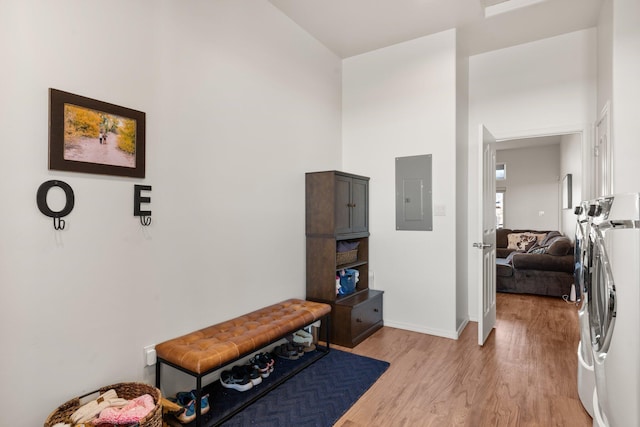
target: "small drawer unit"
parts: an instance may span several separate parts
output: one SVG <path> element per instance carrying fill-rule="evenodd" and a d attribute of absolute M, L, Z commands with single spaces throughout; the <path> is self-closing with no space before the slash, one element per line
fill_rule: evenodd
<path fill-rule="evenodd" d="M 332 322 L 334 326 L 332 329 L 333 343 L 350 348 L 354 347 L 383 326 L 383 291 L 368 289 L 367 291 L 336 301 L 332 313 Z"/>

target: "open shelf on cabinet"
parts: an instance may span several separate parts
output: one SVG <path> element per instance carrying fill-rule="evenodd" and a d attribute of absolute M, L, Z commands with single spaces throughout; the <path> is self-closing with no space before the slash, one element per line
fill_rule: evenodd
<path fill-rule="evenodd" d="M 368 263 L 367 261 L 357 261 L 355 262 L 349 263 L 336 266 L 336 271 L 339 271 L 345 269 L 354 268 L 359 266 L 364 265 Z"/>

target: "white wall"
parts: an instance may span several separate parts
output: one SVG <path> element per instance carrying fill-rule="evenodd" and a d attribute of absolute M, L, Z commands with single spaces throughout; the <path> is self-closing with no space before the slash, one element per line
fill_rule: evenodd
<path fill-rule="evenodd" d="M 0 334 L 4 344 L 0 361 L 1 426 L 41 426 L 49 412 L 68 399 L 107 384 L 123 381 L 153 381 L 153 370 L 143 367 L 143 347 L 283 299 L 305 296 L 304 225 L 304 171 L 341 168 L 341 61 L 264 0 L 114 1 L 103 7 L 80 0 L 15 0 L 0 2 L 0 129 L 4 146 L 0 161 L 3 216 L 0 226 Z M 144 111 L 146 115 L 147 177 L 143 180 L 47 170 L 48 87 L 55 88 Z M 52 178 L 70 183 L 77 199 L 64 231 L 54 232 L 51 220 L 38 211 L 35 198 L 38 185 Z M 143 229 L 132 215 L 133 184 L 151 184 L 152 226 Z"/>
<path fill-rule="evenodd" d="M 640 97 L 640 85 L 637 77 L 640 73 L 640 59 L 638 55 L 640 48 L 640 28 L 637 24 L 637 18 L 640 14 L 640 4 L 635 0 L 604 0 L 598 22 L 598 112 L 602 109 L 607 101 L 611 101 L 611 135 L 613 158 L 613 193 L 639 192 L 640 170 L 637 166 L 637 160 L 640 155 L 640 147 L 637 143 L 640 127 L 637 117 L 637 104 Z"/>
<path fill-rule="evenodd" d="M 385 291 L 385 324 L 443 336 L 456 337 L 456 239 L 456 207 L 455 203 L 456 173 L 456 70 L 455 31 L 451 30 L 349 58 L 343 61 L 343 154 L 345 171 L 371 176 L 370 195 L 370 250 L 371 268 L 375 273 L 375 287 Z M 444 207 L 446 216 L 433 216 L 433 231 L 395 231 L 395 157 L 433 154 L 433 203 Z"/>
<path fill-rule="evenodd" d="M 612 84 L 613 88 L 612 99 L 613 179 L 614 193 L 635 192 L 640 191 L 640 169 L 637 164 L 640 157 L 640 145 L 637 141 L 640 137 L 640 120 L 638 120 L 638 103 L 640 99 L 640 85 L 638 78 L 640 71 L 640 28 L 637 21 L 640 14 L 640 3 L 636 0 L 613 0 L 613 25 Z"/>
<path fill-rule="evenodd" d="M 460 38 L 456 37 L 458 42 L 456 64 L 456 305 L 456 328 L 460 333 L 468 321 L 468 276 L 467 265 L 468 261 L 466 243 L 468 239 L 468 208 L 467 197 L 469 190 L 467 177 L 468 163 L 468 133 L 469 89 L 469 57 L 461 53 Z"/>
<path fill-rule="evenodd" d="M 470 124 L 483 123 L 499 139 L 505 135 L 521 134 L 525 131 L 540 131 L 565 126 L 573 126 L 593 123 L 596 94 L 596 52 L 595 47 L 596 29 L 589 29 L 470 57 Z M 476 127 L 470 126 L 470 134 L 476 137 Z"/>
<path fill-rule="evenodd" d="M 583 175 L 581 160 L 582 143 L 581 134 L 570 134 L 561 136 L 560 151 L 560 176 L 561 178 L 568 174 L 572 175 L 572 209 L 565 209 L 561 205 L 561 224 L 560 231 L 565 235 L 573 240 L 575 239 L 576 217 L 574 210 L 575 206 L 578 206 L 583 199 L 582 183 Z"/>
<path fill-rule="evenodd" d="M 496 163 L 506 163 L 507 175 L 505 180 L 496 180 L 496 187 L 506 187 L 505 200 L 504 227 L 511 229 L 559 230 L 559 195 L 560 161 L 560 144 L 537 146 L 523 148 L 498 150 L 496 154 Z"/>
<path fill-rule="evenodd" d="M 611 102 L 612 92 L 612 75 L 613 71 L 612 66 L 613 56 L 613 0 L 603 0 L 602 6 L 600 11 L 597 30 L 597 79 L 598 83 L 597 98 L 597 112 L 600 113 L 608 101 Z"/>
<path fill-rule="evenodd" d="M 479 161 L 478 151 L 479 137 L 478 127 L 482 122 L 500 139 L 528 136 L 539 136 L 585 130 L 585 138 L 589 141 L 588 131 L 595 120 L 596 102 L 596 29 L 589 29 L 470 57 L 469 68 L 469 184 L 477 182 Z M 469 192 L 469 240 L 467 244 L 469 256 L 469 302 L 470 318 L 477 318 L 478 272 L 478 251 L 470 246 L 481 237 L 481 231 L 473 213 L 479 211 L 480 201 L 475 193 Z M 588 155 L 583 152 L 583 165 Z"/>

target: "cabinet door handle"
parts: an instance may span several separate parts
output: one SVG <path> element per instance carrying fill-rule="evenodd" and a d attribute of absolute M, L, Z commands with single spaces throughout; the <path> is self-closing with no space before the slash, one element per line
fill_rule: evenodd
<path fill-rule="evenodd" d="M 356 318 L 356 322 L 361 323 L 362 323 L 362 320 L 360 318 Z"/>
<path fill-rule="evenodd" d="M 348 203 L 347 206 L 350 207 L 355 207 L 356 205 L 352 203 Z"/>
<path fill-rule="evenodd" d="M 377 313 L 378 312 L 380 311 L 376 308 L 374 308 L 373 311 Z"/>

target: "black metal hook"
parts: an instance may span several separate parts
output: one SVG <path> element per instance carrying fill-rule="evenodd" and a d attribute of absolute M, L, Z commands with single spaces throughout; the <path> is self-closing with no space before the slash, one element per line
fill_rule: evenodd
<path fill-rule="evenodd" d="M 153 219 L 149 216 L 140 216 L 140 222 L 142 226 L 148 226 L 151 224 L 152 220 Z"/>
<path fill-rule="evenodd" d="M 64 220 L 60 217 L 53 217 L 53 222 L 55 231 L 56 230 L 64 230 L 66 224 Z"/>

